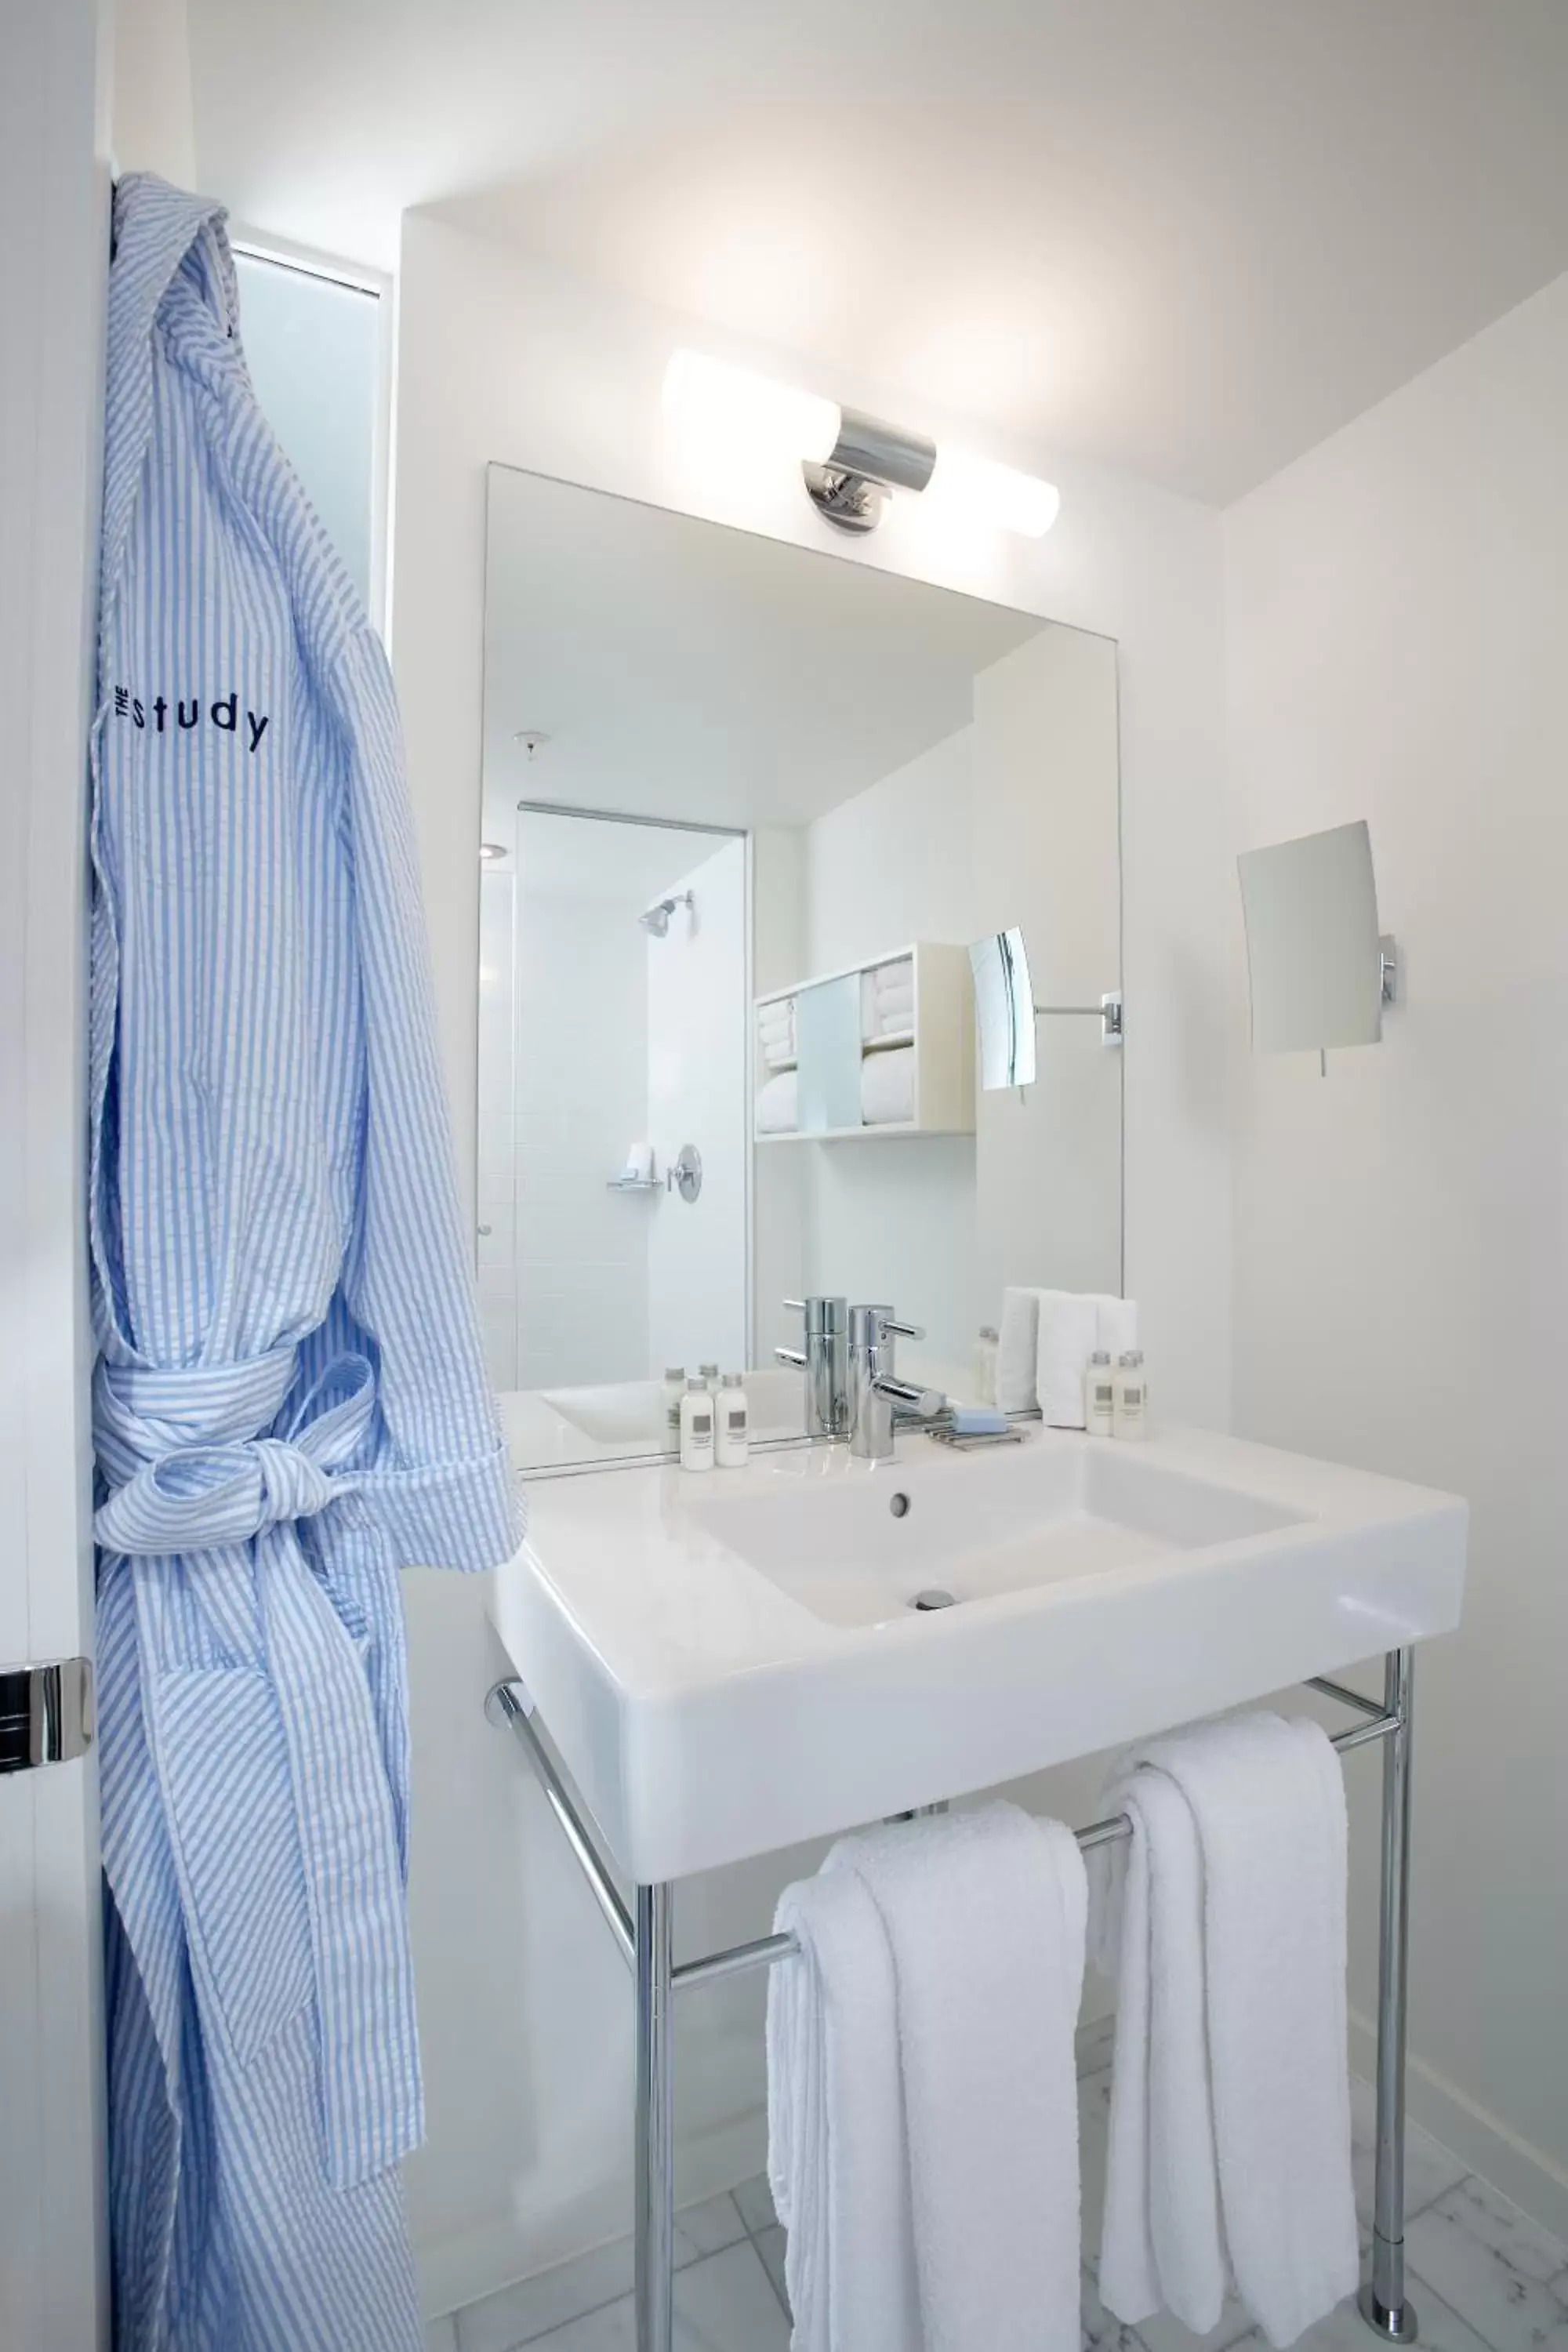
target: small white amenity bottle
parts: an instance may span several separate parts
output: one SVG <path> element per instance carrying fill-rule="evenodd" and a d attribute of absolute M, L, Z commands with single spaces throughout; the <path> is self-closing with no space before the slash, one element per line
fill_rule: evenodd
<path fill-rule="evenodd" d="M 1107 1438 L 1113 1434 L 1116 1379 L 1110 1351 L 1097 1350 L 1090 1356 L 1085 1373 L 1085 1426 L 1089 1433 Z"/>
<path fill-rule="evenodd" d="M 681 1402 L 686 1391 L 687 1377 L 684 1367 L 668 1367 L 663 1373 L 663 1392 L 666 1416 L 670 1431 L 679 1436 Z"/>
<path fill-rule="evenodd" d="M 689 1378 L 681 1402 L 679 1418 L 679 1461 L 682 1470 L 707 1472 L 714 1467 L 714 1400 L 701 1377 Z"/>
<path fill-rule="evenodd" d="M 973 1352 L 973 1366 L 977 1402 L 985 1405 L 995 1405 L 998 1349 L 998 1332 L 996 1327 L 982 1326 L 979 1330 Z"/>
<path fill-rule="evenodd" d="M 1121 1354 L 1114 1380 L 1113 1433 L 1117 1438 L 1141 1440 L 1147 1435 L 1148 1392 L 1142 1350 L 1133 1349 Z"/>
<path fill-rule="evenodd" d="M 745 1467 L 749 1458 L 749 1402 L 740 1372 L 724 1373 L 715 1403 L 717 1421 L 715 1441 L 717 1464 L 721 1468 Z"/>

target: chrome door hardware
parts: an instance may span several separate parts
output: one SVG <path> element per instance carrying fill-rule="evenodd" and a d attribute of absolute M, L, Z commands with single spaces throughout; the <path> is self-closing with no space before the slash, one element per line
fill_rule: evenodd
<path fill-rule="evenodd" d="M 0 1775 L 71 1759 L 82 1756 L 93 1738 L 93 1675 L 90 1661 L 79 1656 L 47 1663 L 0 1668 Z"/>

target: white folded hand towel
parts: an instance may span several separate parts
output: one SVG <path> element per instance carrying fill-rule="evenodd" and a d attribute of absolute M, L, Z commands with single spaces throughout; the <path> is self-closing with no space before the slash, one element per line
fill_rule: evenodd
<path fill-rule="evenodd" d="M 936 2352 L 1077 2352 L 1080 2340 L 1079 2189 L 1074 2040 L 1085 1950 L 1087 1890 L 1082 1857 L 1070 1831 L 1002 1802 L 874 1832 L 841 1843 L 827 1858 L 826 1874 L 854 1874 L 869 1892 L 885 1930 L 894 1972 L 910 2197 L 921 2331 L 903 2342 Z M 833 2336 L 841 2352 L 861 2352 L 862 2338 L 850 2327 Z"/>
<path fill-rule="evenodd" d="M 1036 1376 L 1037 1400 L 1047 1425 L 1078 1429 L 1085 1426 L 1084 1375 L 1090 1355 L 1098 1349 L 1106 1349 L 1113 1360 L 1137 1345 L 1137 1310 L 1134 1303 L 1104 1294 L 1076 1294 L 1047 1290 L 1039 1293 L 1039 1318 Z"/>
<path fill-rule="evenodd" d="M 1037 1366 L 1041 1292 L 1034 1287 L 1010 1286 L 1005 1289 L 998 1329 L 996 1398 L 999 1408 L 1007 1412 L 1027 1412 L 1037 1406 Z"/>
<path fill-rule="evenodd" d="M 1036 1387 L 1042 1417 L 1048 1426 L 1080 1430 L 1086 1423 L 1084 1375 L 1090 1357 L 1099 1345 L 1100 1301 L 1093 1296 L 1047 1290 L 1040 1294 Z"/>
<path fill-rule="evenodd" d="M 775 1911 L 774 1930 L 796 1935 L 802 1955 L 770 1970 L 767 2015 L 769 2178 L 775 2208 L 787 2231 L 786 2283 L 794 2318 L 793 2352 L 914 2352 L 921 2346 L 892 1959 L 879 1916 L 868 1890 L 852 1872 L 836 1872 L 786 1888 Z"/>
<path fill-rule="evenodd" d="M 1096 1869 L 1110 1881 L 1102 1937 L 1114 1944 L 1120 1987 L 1100 2290 L 1107 2307 L 1132 2326 L 1163 2304 L 1201 2333 L 1217 2318 L 1227 2263 L 1238 2294 L 1274 2346 L 1287 2346 L 1356 2287 L 1358 2272 L 1346 2055 L 1346 1825 L 1340 1763 L 1319 1726 L 1263 1712 L 1196 1727 L 1146 1744 L 1108 1801 L 1133 1815 L 1131 1848 L 1106 1850 Z"/>
<path fill-rule="evenodd" d="M 866 1055 L 861 1064 L 861 1105 L 863 1124 L 869 1126 L 911 1121 L 914 1115 L 914 1057 L 912 1045 Z"/>

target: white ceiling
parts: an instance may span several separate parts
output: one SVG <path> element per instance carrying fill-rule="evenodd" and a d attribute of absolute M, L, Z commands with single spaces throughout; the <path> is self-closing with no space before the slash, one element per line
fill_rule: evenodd
<path fill-rule="evenodd" d="M 200 180 L 250 226 L 390 265 L 404 207 L 438 203 L 491 232 L 721 324 L 863 373 L 922 401 L 1224 502 L 1263 478 L 1568 268 L 1568 4 L 1560 0 L 189 0 Z"/>
<path fill-rule="evenodd" d="M 971 722 L 974 676 L 1049 625 L 1016 611 L 831 556 L 499 465 L 489 475 L 485 677 L 485 832 L 501 840 L 518 799 L 735 826 L 805 824 Z M 530 729 L 548 732 L 551 741 L 531 756 L 515 736 Z"/>

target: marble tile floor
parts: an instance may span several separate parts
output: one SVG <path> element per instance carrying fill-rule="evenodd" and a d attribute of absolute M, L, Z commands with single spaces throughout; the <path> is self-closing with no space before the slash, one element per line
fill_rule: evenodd
<path fill-rule="evenodd" d="M 1568 2352 L 1568 2250 L 1414 2126 L 1408 2136 L 1406 2251 L 1410 2289 L 1427 2352 Z M 790 2332 L 784 2283 L 784 2232 L 775 2219 L 764 2178 L 681 2212 L 678 2220 L 676 2352 L 788 2352 Z M 431 2324 L 427 2352 L 635 2352 L 630 2241 L 595 2251 Z M 1085 2252 L 1083 2352 L 1268 2352 L 1243 2307 L 1231 2303 L 1210 2336 L 1198 2339 L 1169 2317 L 1127 2328 L 1100 2306 L 1095 2281 L 1109 2111 L 1110 2071 L 1102 2063 L 1080 2081 Z M 1370 2233 L 1373 2167 L 1373 2097 L 1369 2084 L 1352 2083 L 1353 2158 L 1363 2242 Z M 1300 2339 L 1302 2352 L 1370 2352 L 1373 2339 L 1347 2304 Z"/>

